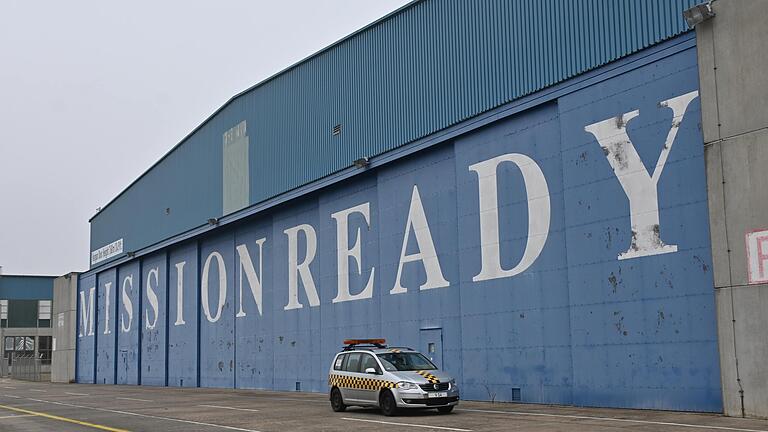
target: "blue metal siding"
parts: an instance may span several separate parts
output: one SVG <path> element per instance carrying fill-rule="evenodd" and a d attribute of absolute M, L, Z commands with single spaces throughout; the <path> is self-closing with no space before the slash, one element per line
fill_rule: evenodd
<path fill-rule="evenodd" d="M 97 339 L 96 362 L 96 374 L 95 383 L 100 384 L 116 384 L 116 369 L 117 365 L 116 358 L 117 351 L 116 347 L 117 323 L 117 295 L 118 289 L 116 268 L 98 274 L 97 300 L 98 308 L 95 335 Z"/>
<path fill-rule="evenodd" d="M 6 275 L 0 275 L 0 299 L 9 300 L 51 300 L 53 297 L 53 282 L 56 277 L 40 276 Z"/>
<path fill-rule="evenodd" d="M 138 260 L 118 268 L 118 273 L 120 284 L 118 298 L 118 331 L 117 340 L 118 360 L 116 380 L 117 384 L 139 384 L 140 362 L 140 326 L 142 319 L 141 312 L 141 291 L 142 287 L 140 266 Z"/>
<path fill-rule="evenodd" d="M 208 294 L 206 299 L 201 290 L 201 302 L 208 302 L 210 317 L 202 313 L 200 319 L 200 386 L 207 387 L 234 387 L 235 319 L 235 295 L 234 274 L 235 270 L 234 249 L 234 234 L 230 232 L 202 242 L 200 247 L 201 257 L 200 266 L 202 275 L 205 268 L 205 260 L 215 252 L 221 255 L 224 268 L 215 258 L 211 258 L 209 267 L 208 280 Z M 205 277 L 201 276 L 201 284 L 205 283 Z M 220 298 L 224 299 L 223 303 L 219 302 Z"/>
<path fill-rule="evenodd" d="M 659 107 L 659 102 L 698 89 L 698 73 L 695 50 L 691 49 L 606 82 L 571 94 L 559 100 L 565 197 L 566 243 L 579 246 L 567 248 L 568 276 L 570 291 L 572 332 L 580 337 L 573 340 L 574 402 L 580 404 L 596 403 L 607 406 L 625 406 L 629 399 L 626 389 L 633 388 L 631 398 L 643 398 L 651 408 L 683 409 L 692 404 L 718 411 L 720 407 L 719 371 L 710 251 L 707 198 L 698 98 L 692 102 L 684 118 L 659 182 L 659 208 L 663 239 L 670 244 L 679 245 L 676 253 L 620 261 L 614 258 L 632 242 L 629 201 L 609 199 L 624 194 L 601 148 L 582 126 L 637 109 L 641 114 L 628 125 L 629 136 L 637 143 L 637 150 L 649 173 L 653 172 L 672 120 L 671 110 Z M 687 388 L 670 385 L 670 380 L 679 379 L 680 375 L 690 383 Z"/>
<path fill-rule="evenodd" d="M 556 104 L 546 104 L 459 139 L 455 143 L 455 169 L 458 177 L 457 204 L 459 220 L 458 244 L 462 245 L 458 261 L 461 277 L 461 307 L 464 395 L 471 399 L 488 399 L 489 393 L 496 394 L 497 400 L 511 400 L 512 388 L 520 388 L 525 401 L 543 403 L 572 403 L 571 339 L 565 233 L 562 178 L 563 172 L 560 149 L 561 133 Z M 551 218 L 547 245 L 533 267 L 517 277 L 475 282 L 471 279 L 480 272 L 480 221 L 477 177 L 466 168 L 470 165 L 509 152 L 526 154 L 536 161 L 545 175 L 551 200 Z M 528 238 L 528 197 L 520 170 L 510 163 L 498 166 L 499 210 L 500 230 L 499 238 L 502 268 L 512 268 L 522 257 Z"/>
<path fill-rule="evenodd" d="M 191 243 L 174 249 L 169 252 L 168 284 L 169 288 L 168 307 L 168 386 L 198 387 L 198 343 L 199 297 L 197 243 Z M 181 300 L 181 315 L 178 308 L 179 290 L 179 277 L 182 283 Z M 181 274 L 177 268 L 177 264 L 181 264 Z"/>
<path fill-rule="evenodd" d="M 176 262 L 186 261 L 185 290 L 195 290 L 205 262 L 215 252 L 221 254 L 227 274 L 219 285 L 220 266 L 212 265 L 208 274 L 210 311 L 215 315 L 221 287 L 227 288 L 222 314 L 214 323 L 198 310 L 200 325 L 173 326 L 169 350 L 189 357 L 192 336 L 200 344 L 200 386 L 259 388 L 326 392 L 328 364 L 345 337 L 384 337 L 393 344 L 419 347 L 440 331 L 443 367 L 459 381 L 464 399 L 510 401 L 518 394 L 523 402 L 721 412 L 722 408 L 702 140 L 698 99 L 694 99 L 679 120 L 659 102 L 698 90 L 696 50 L 689 46 L 628 67 L 625 73 L 610 77 L 604 75 L 584 87 L 391 163 L 362 172 L 353 178 L 221 228 L 169 253 L 168 269 L 174 274 Z M 509 153 L 531 157 L 546 179 L 551 217 L 543 250 L 527 269 L 513 276 L 475 281 L 482 268 L 479 179 L 469 166 Z M 671 126 L 680 126 L 658 185 L 658 233 L 677 251 L 619 260 L 636 236 L 627 194 L 610 163 L 610 155 L 585 127 L 607 119 L 623 124 L 649 176 L 654 172 Z M 520 167 L 507 162 L 497 168 L 500 265 L 509 270 L 521 260 L 529 241 L 531 195 Z M 350 295 L 360 294 L 370 275 L 375 274 L 372 297 L 338 303 L 337 225 L 331 214 L 365 203 L 370 207 L 370 227 L 361 215 L 349 216 L 349 247 L 360 232 L 360 275 L 355 260 L 349 259 Z M 314 306 L 303 282 L 298 283 L 299 308 L 289 308 L 289 247 L 286 229 L 309 223 L 317 234 L 317 252 L 309 267 L 320 302 Z M 403 263 L 401 282 L 406 292 L 392 294 L 406 236 L 405 255 L 422 252 L 415 233 L 429 231 L 436 255 L 446 286 L 421 290 L 428 276 L 421 261 Z M 263 283 L 263 312 L 260 316 L 240 267 L 236 247 L 246 245 Z M 405 231 L 415 186 L 428 223 Z M 299 234 L 297 262 L 304 262 L 308 237 Z M 263 272 L 259 267 L 257 240 L 266 237 Z M 628 124 L 625 114 L 636 110 L 640 113 Z M 241 300 L 246 316 L 237 317 Z M 168 319 L 175 319 L 173 298 Z"/>
<path fill-rule="evenodd" d="M 95 297 L 96 295 L 96 274 L 91 275 L 81 276 L 78 282 L 77 308 L 78 314 L 76 327 L 77 341 L 76 378 L 78 383 L 95 383 L 95 375 L 96 341 L 95 334 L 96 330 L 95 321 L 93 328 L 93 335 L 89 330 L 89 320 L 93 319 L 89 307 L 89 296 L 92 289 Z M 99 303 L 94 300 L 94 304 L 92 313 L 97 313 Z"/>
<path fill-rule="evenodd" d="M 298 283 L 298 300 L 303 308 L 286 311 L 288 279 L 289 268 L 287 260 L 280 258 L 289 256 L 287 237 L 283 230 L 302 224 L 309 224 L 315 227 L 319 239 L 319 217 L 317 195 L 313 195 L 296 205 L 284 208 L 272 215 L 273 234 L 266 240 L 273 243 L 273 265 L 272 274 L 274 287 L 271 299 L 267 298 L 271 316 L 265 314 L 264 319 L 273 319 L 273 334 L 274 365 L 273 372 L 275 389 L 286 391 L 296 390 L 296 382 L 304 382 L 303 390 L 307 390 L 328 379 L 317 373 L 319 369 L 326 367 L 327 360 L 322 359 L 321 309 L 315 307 L 311 307 L 302 283 Z M 319 253 L 309 266 L 320 296 L 321 287 L 319 276 L 325 273 L 320 268 L 319 258 L 323 255 L 319 249 Z M 298 251 L 306 250 L 307 238 L 303 235 L 298 235 Z M 303 261 L 305 257 L 301 252 L 297 258 L 298 263 Z"/>
<path fill-rule="evenodd" d="M 234 98 L 92 219 L 91 250 L 123 237 L 127 251 L 134 251 L 198 226 L 222 214 L 222 133 L 246 119 L 250 141 L 250 203 L 257 203 L 351 166 L 354 159 L 378 155 L 514 100 L 684 32 L 686 28 L 680 12 L 699 0 L 577 0 L 487 0 L 479 3 L 460 0 L 425 0 L 414 3 Z M 341 123 L 342 134 L 332 137 L 331 128 Z"/>
<path fill-rule="evenodd" d="M 237 260 L 237 254 L 235 254 L 235 266 L 232 270 L 235 284 L 233 288 L 235 299 L 235 313 L 239 314 L 241 309 L 245 315 L 235 319 L 235 381 L 238 388 L 272 389 L 274 384 L 272 372 L 274 368 L 273 360 L 274 356 L 273 339 L 275 332 L 272 321 L 263 319 L 257 307 L 250 285 Z M 245 229 L 237 229 L 235 235 L 235 244 L 246 246 L 252 259 L 255 271 L 259 274 L 263 292 L 263 298 L 274 298 L 276 294 L 271 272 L 262 272 L 259 265 L 260 259 L 263 269 L 271 269 L 273 265 L 272 259 L 273 253 L 271 244 L 266 242 L 260 255 L 256 241 L 271 237 L 271 219 L 267 217 L 265 223 L 249 226 Z M 267 306 L 262 303 L 262 314 Z"/>
<path fill-rule="evenodd" d="M 166 385 L 166 368 L 167 324 L 168 314 L 166 309 L 168 304 L 167 287 L 167 268 L 166 257 L 163 252 L 142 260 L 142 308 L 139 317 L 139 324 L 141 331 L 141 385 Z M 150 283 L 158 303 L 158 310 L 156 314 L 152 307 L 149 296 Z"/>

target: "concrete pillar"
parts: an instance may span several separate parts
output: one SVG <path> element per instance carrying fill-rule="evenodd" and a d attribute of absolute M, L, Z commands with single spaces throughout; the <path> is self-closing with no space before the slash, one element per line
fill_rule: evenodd
<path fill-rule="evenodd" d="M 78 274 L 74 272 L 54 279 L 52 314 L 53 346 L 51 369 L 51 381 L 68 383 L 75 379 L 75 351 L 76 307 Z"/>
<path fill-rule="evenodd" d="M 768 254 L 768 239 L 758 247 L 753 243 L 752 253 L 748 253 L 747 234 L 758 229 L 768 231 L 768 72 L 768 0 L 720 0 L 713 3 L 715 17 L 696 25 L 702 108 L 702 127 L 704 136 L 712 249 L 716 295 L 724 409 L 725 415 L 768 418 L 768 283 L 768 278 L 763 278 L 762 265 L 768 275 L 768 257 L 758 253 L 764 245 Z"/>

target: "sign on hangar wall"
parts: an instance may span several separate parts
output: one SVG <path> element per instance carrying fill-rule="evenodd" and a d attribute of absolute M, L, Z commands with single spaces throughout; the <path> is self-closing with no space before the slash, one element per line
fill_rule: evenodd
<path fill-rule="evenodd" d="M 204 237 L 79 280 L 78 382 L 326 391 L 328 365 L 343 338 L 384 337 L 396 344 L 435 350 L 431 355 L 459 380 L 464 398 L 603 406 L 719 411 L 721 404 L 713 289 L 695 49 L 689 49 L 563 96 L 437 146 L 376 169 Z"/>

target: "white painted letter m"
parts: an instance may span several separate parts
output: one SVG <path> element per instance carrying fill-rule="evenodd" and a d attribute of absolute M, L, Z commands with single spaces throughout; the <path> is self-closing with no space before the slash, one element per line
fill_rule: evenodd
<path fill-rule="evenodd" d="M 91 287 L 89 290 L 88 300 L 86 305 L 85 291 L 80 291 L 80 299 L 81 323 L 79 337 L 83 337 L 85 332 L 89 336 L 94 335 L 94 319 L 95 287 Z"/>

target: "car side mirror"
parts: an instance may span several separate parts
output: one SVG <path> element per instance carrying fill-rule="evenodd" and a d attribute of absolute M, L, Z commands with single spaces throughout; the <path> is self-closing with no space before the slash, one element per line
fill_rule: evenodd
<path fill-rule="evenodd" d="M 370 367 L 365 370 L 366 375 L 367 374 L 376 374 L 378 373 L 375 368 Z"/>

